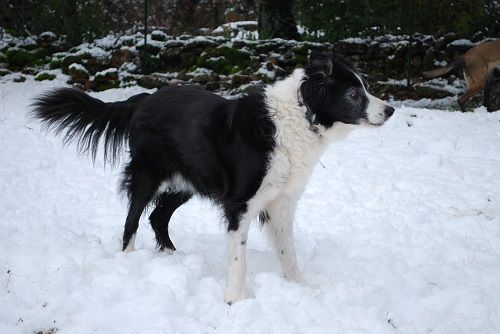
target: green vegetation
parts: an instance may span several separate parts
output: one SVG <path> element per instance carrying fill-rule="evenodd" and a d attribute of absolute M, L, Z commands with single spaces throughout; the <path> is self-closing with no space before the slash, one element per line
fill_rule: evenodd
<path fill-rule="evenodd" d="M 46 72 L 40 72 L 40 73 L 36 75 L 34 79 L 37 81 L 52 80 L 53 80 L 57 77 L 55 76 L 57 75 Z"/>
<path fill-rule="evenodd" d="M 411 5 L 413 1 L 414 16 L 413 31 L 427 34 L 438 35 L 453 32 L 460 36 L 470 38 L 480 31 L 489 36 L 498 36 L 500 32 L 500 2 L 492 0 L 456 0 L 446 1 L 424 0 L 405 0 L 401 1 L 381 0 L 319 0 L 315 1 L 303 0 L 295 0 L 295 15 L 298 22 L 305 30 L 305 38 L 320 41 L 334 41 L 349 37 L 363 37 L 379 35 L 388 33 L 395 34 L 404 34 L 410 32 L 411 26 Z"/>

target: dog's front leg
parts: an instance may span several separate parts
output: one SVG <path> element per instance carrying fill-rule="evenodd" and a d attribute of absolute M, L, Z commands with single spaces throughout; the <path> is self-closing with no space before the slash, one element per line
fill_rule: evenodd
<path fill-rule="evenodd" d="M 239 222 L 237 230 L 230 230 L 228 233 L 228 281 L 225 296 L 225 302 L 231 305 L 233 303 L 246 298 L 245 284 L 246 268 L 246 248 L 249 226 L 250 221 L 247 219 L 243 219 Z"/>
<path fill-rule="evenodd" d="M 293 223 L 298 197 L 282 196 L 272 202 L 265 211 L 264 218 L 268 237 L 273 245 L 279 257 L 284 277 L 289 281 L 296 282 L 305 286 L 306 283 L 298 267 L 297 262 L 293 237 Z"/>

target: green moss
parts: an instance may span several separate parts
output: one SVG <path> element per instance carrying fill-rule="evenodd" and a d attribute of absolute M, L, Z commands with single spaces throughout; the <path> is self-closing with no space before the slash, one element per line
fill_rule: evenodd
<path fill-rule="evenodd" d="M 236 73 L 245 68 L 258 65 L 258 62 L 252 60 L 250 53 L 242 51 L 236 48 L 232 48 L 225 46 L 216 47 L 210 46 L 205 49 L 201 56 L 197 58 L 196 64 L 199 66 L 208 68 L 218 73 L 227 75 Z"/>
<path fill-rule="evenodd" d="M 114 88 L 119 88 L 120 84 L 118 81 L 112 81 L 114 82 L 99 83 L 95 88 L 96 91 L 102 91 Z"/>
<path fill-rule="evenodd" d="M 224 56 L 214 57 L 209 57 L 208 54 L 204 53 L 197 59 L 197 66 L 207 68 L 212 70 L 218 73 L 220 73 L 224 72 L 224 68 L 226 64 L 226 60 Z"/>
<path fill-rule="evenodd" d="M 6 53 L 7 63 L 12 67 L 23 67 L 34 63 L 36 59 L 35 55 L 33 53 L 23 49 L 17 48 L 9 48 Z"/>
<path fill-rule="evenodd" d="M 55 69 L 60 68 L 62 63 L 62 59 L 60 58 L 53 57 L 50 62 L 49 65 L 49 66 L 51 69 Z"/>
<path fill-rule="evenodd" d="M 229 64 L 224 66 L 224 72 L 229 75 L 238 73 L 241 69 L 238 65 L 229 65 Z"/>
<path fill-rule="evenodd" d="M 37 65 L 41 65 L 47 63 L 49 58 L 50 54 L 49 50 L 45 48 L 37 48 L 31 52 L 35 58 L 35 64 Z"/>
<path fill-rule="evenodd" d="M 63 73 L 67 74 L 69 69 L 69 66 L 74 63 L 81 64 L 82 64 L 82 59 L 80 56 L 70 55 L 72 54 L 65 56 L 61 61 L 60 66 L 63 72 Z"/>
<path fill-rule="evenodd" d="M 46 72 L 42 72 L 38 74 L 37 74 L 34 79 L 37 81 L 52 80 L 56 78 L 56 75 Z"/>
<path fill-rule="evenodd" d="M 0 53 L 0 63 L 7 63 L 7 58 L 5 54 L 1 52 Z"/>
<path fill-rule="evenodd" d="M 220 54 L 218 55 L 224 56 L 228 63 L 231 64 L 239 65 L 240 67 L 244 68 L 250 65 L 251 61 L 250 54 L 246 52 L 244 52 L 238 49 L 226 47 L 227 46 L 222 46 L 215 49 L 218 51 L 216 52 Z"/>

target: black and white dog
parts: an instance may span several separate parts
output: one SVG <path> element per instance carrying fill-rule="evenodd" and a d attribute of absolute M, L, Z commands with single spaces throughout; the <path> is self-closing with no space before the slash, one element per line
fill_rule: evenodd
<path fill-rule="evenodd" d="M 305 283 L 297 264 L 292 232 L 295 208 L 316 163 L 329 143 L 340 140 L 359 125 L 382 125 L 394 112 L 394 108 L 368 93 L 364 81 L 350 62 L 336 55 L 312 53 L 305 69 L 297 69 L 287 78 L 256 92 L 231 100 L 195 87 L 168 87 L 151 94 L 140 94 L 120 102 L 105 103 L 75 89 L 63 88 L 41 96 L 33 103 L 35 116 L 60 131 L 66 131 L 66 141 L 76 139 L 82 151 L 90 150 L 94 158 L 101 138 L 104 142 L 105 156 L 111 162 L 115 160 L 123 143 L 128 140 L 130 159 L 124 170 L 123 189 L 128 192 L 129 208 L 123 236 L 123 251 L 132 251 L 140 217 L 146 206 L 153 202 L 154 208 L 149 217 L 160 250 L 176 250 L 168 234 L 169 221 L 174 211 L 194 195 L 208 198 L 221 207 L 227 220 L 228 242 L 228 281 L 224 301 L 231 303 L 245 298 L 246 244 L 250 222 L 258 217 L 265 227 L 279 257 L 285 279 L 295 282 Z"/>

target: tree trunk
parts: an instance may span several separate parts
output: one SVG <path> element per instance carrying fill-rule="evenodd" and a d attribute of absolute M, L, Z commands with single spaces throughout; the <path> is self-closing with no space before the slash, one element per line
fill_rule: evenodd
<path fill-rule="evenodd" d="M 258 0 L 258 15 L 259 39 L 279 38 L 300 40 L 300 38 L 292 12 L 293 1 L 289 0 Z"/>

